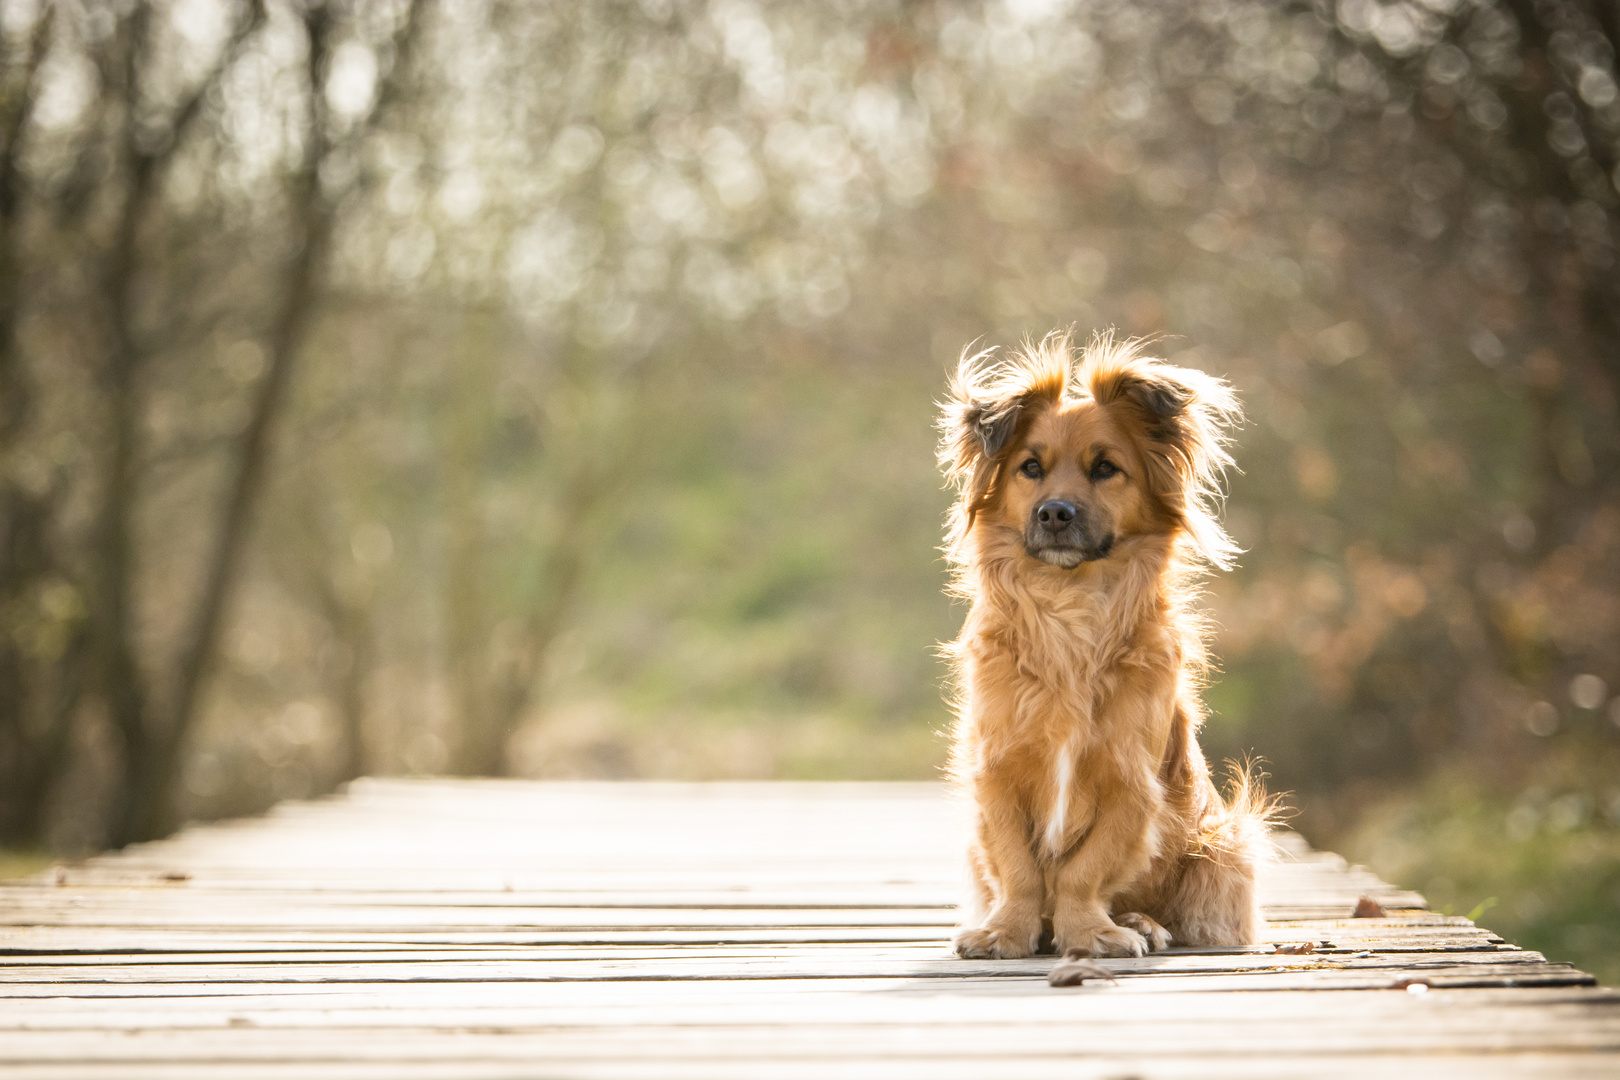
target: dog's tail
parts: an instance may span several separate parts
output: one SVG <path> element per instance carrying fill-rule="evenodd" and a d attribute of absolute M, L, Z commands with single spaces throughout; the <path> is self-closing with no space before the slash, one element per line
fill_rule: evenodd
<path fill-rule="evenodd" d="M 1255 883 L 1260 866 L 1275 857 L 1277 850 L 1269 835 L 1272 824 L 1284 813 L 1281 797 L 1265 792 L 1263 775 L 1252 761 L 1229 762 L 1230 790 L 1225 799 L 1212 790 L 1209 808 L 1201 821 L 1193 855 L 1186 863 L 1171 910 L 1177 912 L 1171 929 L 1178 943 L 1194 946 L 1243 946 L 1257 944 L 1262 922 Z"/>
<path fill-rule="evenodd" d="M 1275 856 L 1276 848 L 1270 837 L 1271 828 L 1288 813 L 1283 796 L 1267 792 L 1264 783 L 1266 776 L 1255 760 L 1246 758 L 1241 761 L 1227 761 L 1228 791 L 1224 799 L 1216 796 L 1200 825 L 1198 844 L 1200 856 L 1217 862 L 1248 861 L 1267 861 Z"/>

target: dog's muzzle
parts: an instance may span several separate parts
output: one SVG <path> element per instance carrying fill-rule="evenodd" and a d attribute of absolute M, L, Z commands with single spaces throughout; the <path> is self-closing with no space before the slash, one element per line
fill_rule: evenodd
<path fill-rule="evenodd" d="M 1067 500 L 1054 498 L 1043 501 L 1033 509 L 1025 534 L 1026 549 L 1031 556 L 1051 565 L 1071 569 L 1084 563 L 1105 558 L 1111 550 L 1114 540 L 1113 533 L 1098 526 L 1092 513 L 1083 506 Z"/>

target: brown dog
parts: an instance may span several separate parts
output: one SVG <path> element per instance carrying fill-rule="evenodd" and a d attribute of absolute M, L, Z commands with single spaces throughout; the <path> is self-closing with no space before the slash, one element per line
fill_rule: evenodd
<path fill-rule="evenodd" d="M 969 854 L 975 905 L 955 939 L 956 953 L 966 958 L 1024 957 L 1047 946 L 1099 956 L 1138 956 L 1170 945 L 1231 946 L 1254 943 L 1259 922 L 1254 886 L 1256 864 L 1269 849 L 1270 802 L 1241 768 L 1229 802 L 1218 793 L 1195 737 L 1204 713 L 1198 695 L 1206 664 L 1192 578 L 1204 564 L 1228 567 L 1237 551 L 1212 514 L 1227 456 L 1225 429 L 1241 415 L 1231 389 L 1219 379 L 1140 356 L 1135 346 L 1100 337 L 1076 360 L 1066 336 L 1054 335 L 999 364 L 987 354 L 964 358 L 943 409 L 941 463 L 961 494 L 952 513 L 947 546 L 957 592 L 972 603 L 961 634 L 947 649 L 958 681 L 952 771 L 974 806 L 975 837 Z"/>

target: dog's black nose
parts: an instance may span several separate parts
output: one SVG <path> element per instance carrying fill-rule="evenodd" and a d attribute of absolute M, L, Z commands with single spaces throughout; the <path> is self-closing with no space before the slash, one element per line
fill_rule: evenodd
<path fill-rule="evenodd" d="M 1060 529 L 1070 524 L 1076 516 L 1076 509 L 1073 504 L 1053 498 L 1041 504 L 1036 511 L 1037 519 L 1041 525 L 1054 529 Z"/>

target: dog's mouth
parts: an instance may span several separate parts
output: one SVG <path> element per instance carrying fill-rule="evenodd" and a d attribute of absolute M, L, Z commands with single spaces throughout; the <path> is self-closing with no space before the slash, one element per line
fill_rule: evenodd
<path fill-rule="evenodd" d="M 1031 556 L 1045 563 L 1065 569 L 1072 569 L 1084 563 L 1103 559 L 1108 556 L 1113 545 L 1113 538 L 1111 535 L 1095 546 L 1086 547 L 1062 544 L 1048 544 L 1037 547 L 1030 546 L 1026 549 Z"/>

